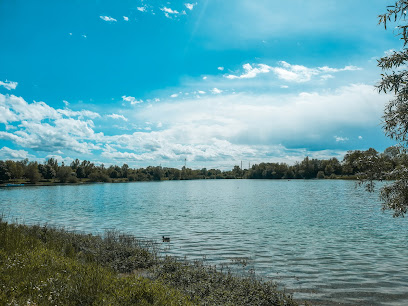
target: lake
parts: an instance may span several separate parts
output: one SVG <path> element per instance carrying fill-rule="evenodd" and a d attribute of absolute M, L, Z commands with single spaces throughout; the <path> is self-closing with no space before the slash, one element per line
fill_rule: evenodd
<path fill-rule="evenodd" d="M 408 305 L 408 222 L 402 218 L 393 218 L 391 212 L 382 212 L 377 193 L 370 194 L 355 186 L 355 182 L 338 180 L 201 180 L 197 181 L 170 181 L 38 187 L 0 188 L 0 211 L 6 219 L 28 224 L 49 224 L 83 232 L 102 233 L 106 229 L 116 229 L 142 238 L 153 239 L 160 243 L 162 235 L 169 236 L 172 242 L 164 244 L 166 253 L 190 259 L 203 259 L 220 267 L 228 264 L 236 269 L 254 270 L 257 275 L 280 282 L 298 299 L 305 299 L 314 303 L 331 304 Z M 247 260 L 247 266 L 238 268 L 235 260 Z"/>

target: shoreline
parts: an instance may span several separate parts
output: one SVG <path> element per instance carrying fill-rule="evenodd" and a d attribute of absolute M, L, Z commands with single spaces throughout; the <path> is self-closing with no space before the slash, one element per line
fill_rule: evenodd
<path fill-rule="evenodd" d="M 171 180 L 167 179 L 157 180 L 140 180 L 132 181 L 124 179 L 113 179 L 109 181 L 105 182 L 84 180 L 71 183 L 69 182 L 47 181 L 40 182 L 36 183 L 29 183 L 31 182 L 21 180 L 16 182 L 1 183 L 0 188 L 10 188 L 42 186 L 64 186 L 79 185 L 100 184 L 113 183 L 111 184 L 122 183 L 128 183 L 151 182 L 176 181 L 191 181 L 214 180 L 257 180 L 280 181 L 300 181 L 307 180 L 305 181 L 326 180 L 345 180 L 358 181 L 358 178 L 354 175 L 352 176 L 339 176 L 335 178 L 325 178 L 319 179 L 315 178 L 311 179 L 296 178 L 288 179 L 268 179 L 238 178 L 209 178 L 189 179 Z"/>
<path fill-rule="evenodd" d="M 115 303 L 132 305 L 142 303 L 165 305 L 227 304 L 242 305 L 260 304 L 275 305 L 299 305 L 285 290 L 278 290 L 276 283 L 263 281 L 251 275 L 236 276 L 230 272 L 221 272 L 214 267 L 206 265 L 201 261 L 190 262 L 172 257 L 159 255 L 157 247 L 150 241 L 141 241 L 132 236 L 113 231 L 107 232 L 102 236 L 72 232 L 60 228 L 36 225 L 22 225 L 6 222 L 0 216 L 0 259 L 0 281 L 7 289 L 0 297 L 0 302 L 47 303 L 51 300 L 55 303 L 66 303 L 74 293 L 79 301 L 88 304 L 103 300 Z M 42 289 L 41 294 L 35 295 L 37 288 Z M 122 296 L 115 296 L 122 291 Z M 11 264 L 17 261 L 22 264 Z M 62 280 L 65 286 L 60 286 Z M 89 279 L 90 274 L 93 278 Z"/>

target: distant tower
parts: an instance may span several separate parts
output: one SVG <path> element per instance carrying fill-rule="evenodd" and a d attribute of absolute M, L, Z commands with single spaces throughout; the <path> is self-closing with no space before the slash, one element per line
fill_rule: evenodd
<path fill-rule="evenodd" d="M 185 162 L 184 166 L 186 169 L 186 161 L 187 159 L 185 157 Z"/>

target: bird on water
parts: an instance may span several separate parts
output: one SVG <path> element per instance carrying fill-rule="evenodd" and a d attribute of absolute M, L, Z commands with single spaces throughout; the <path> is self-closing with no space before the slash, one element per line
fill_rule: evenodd
<path fill-rule="evenodd" d="M 165 242 L 170 242 L 170 237 L 168 237 L 162 236 L 162 241 Z"/>

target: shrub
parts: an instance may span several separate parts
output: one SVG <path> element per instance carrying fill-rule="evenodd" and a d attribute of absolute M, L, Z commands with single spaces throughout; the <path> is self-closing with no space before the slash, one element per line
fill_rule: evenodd
<path fill-rule="evenodd" d="M 316 178 L 319 179 L 324 179 L 325 177 L 324 172 L 322 171 L 318 171 Z"/>

